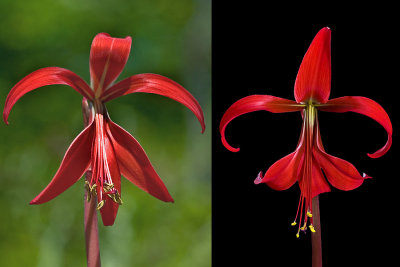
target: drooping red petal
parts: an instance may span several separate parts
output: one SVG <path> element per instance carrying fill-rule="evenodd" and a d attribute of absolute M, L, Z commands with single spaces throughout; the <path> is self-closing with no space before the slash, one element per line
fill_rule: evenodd
<path fill-rule="evenodd" d="M 327 26 L 319 31 L 313 40 L 304 57 L 300 66 L 296 79 L 294 89 L 295 98 L 297 102 L 307 102 L 312 99 L 314 102 L 323 103 L 327 102 L 330 94 L 331 80 L 331 31 Z"/>
<path fill-rule="evenodd" d="M 111 141 L 116 154 L 117 161 L 122 175 L 141 189 L 159 199 L 166 202 L 174 202 L 166 187 L 154 169 L 142 147 L 135 139 L 135 138 L 122 128 L 110 120 L 107 125 L 108 129 L 108 135 Z"/>
<path fill-rule="evenodd" d="M 241 115 L 251 112 L 265 110 L 274 113 L 279 113 L 299 111 L 305 108 L 304 106 L 298 104 L 294 101 L 272 96 L 268 95 L 252 95 L 243 98 L 232 104 L 224 114 L 221 120 L 219 128 L 223 145 L 229 150 L 233 152 L 236 152 L 240 150 L 239 148 L 234 148 L 227 143 L 225 136 L 225 129 L 229 122 L 235 118 Z"/>
<path fill-rule="evenodd" d="M 255 181 L 256 184 L 261 183 L 266 183 L 270 187 L 275 190 L 285 190 L 291 187 L 297 180 L 297 176 L 299 168 L 300 163 L 303 157 L 304 157 L 302 148 L 299 149 L 274 163 L 267 171 L 263 178 L 260 180 L 258 176 Z"/>
<path fill-rule="evenodd" d="M 14 86 L 9 93 L 6 100 L 4 109 L 3 114 L 3 118 L 6 124 L 8 124 L 8 117 L 11 110 L 13 106 L 22 96 L 31 91 L 40 87 L 57 84 L 70 86 L 83 96 L 89 99 L 93 99 L 94 95 L 93 92 L 83 79 L 76 74 L 69 70 L 57 67 L 46 67 L 33 72 L 25 77 Z"/>
<path fill-rule="evenodd" d="M 184 105 L 191 110 L 198 119 L 202 128 L 203 133 L 205 129 L 204 116 L 201 107 L 195 98 L 185 89 L 180 85 L 170 79 L 160 75 L 154 74 L 139 74 L 127 78 L 114 85 L 106 91 L 102 97 L 103 102 L 109 101 L 120 96 L 132 93 L 152 93 L 168 97 Z"/>
<path fill-rule="evenodd" d="M 118 192 L 121 196 L 121 175 L 115 154 L 115 152 L 111 142 L 106 135 L 104 139 L 105 141 L 105 146 L 107 161 L 114 187 Z M 118 210 L 119 204 L 113 201 L 107 194 L 103 194 L 103 198 L 105 199 L 105 204 L 100 210 L 102 218 L 103 224 L 106 226 L 110 226 L 114 224 Z"/>
<path fill-rule="evenodd" d="M 80 179 L 89 167 L 91 156 L 91 148 L 94 135 L 94 125 L 92 123 L 77 136 L 68 149 L 56 174 L 46 188 L 36 197 L 29 204 L 42 204 L 54 198 L 63 192 Z"/>
<path fill-rule="evenodd" d="M 322 174 L 321 168 L 314 156 L 313 155 L 312 170 L 312 182 L 311 186 L 312 190 L 312 194 L 311 197 L 313 198 L 318 195 L 322 193 L 329 192 L 331 191 L 328 183 L 324 177 L 323 172 Z"/>
<path fill-rule="evenodd" d="M 318 109 L 322 111 L 335 112 L 341 113 L 344 112 L 354 112 L 362 114 L 368 116 L 376 121 L 384 127 L 388 135 L 388 139 L 385 145 L 380 149 L 374 153 L 367 155 L 372 158 L 377 158 L 382 156 L 390 149 L 392 142 L 392 125 L 389 117 L 385 110 L 376 102 L 368 98 L 356 96 L 346 96 L 329 100 L 326 104 L 319 106 Z"/>
<path fill-rule="evenodd" d="M 344 160 L 330 155 L 324 152 L 314 148 L 313 155 L 316 159 L 324 172 L 330 184 L 338 189 L 347 191 L 352 190 L 360 186 L 366 178 L 372 178 L 365 174 L 361 176 L 355 167 L 350 163 Z"/>
<path fill-rule="evenodd" d="M 100 95 L 121 73 L 128 59 L 130 52 L 132 40 L 129 36 L 125 38 L 112 38 L 108 33 L 100 33 L 95 36 L 91 46 L 90 57 L 90 71 L 92 86 L 94 89 L 95 93 Z"/>

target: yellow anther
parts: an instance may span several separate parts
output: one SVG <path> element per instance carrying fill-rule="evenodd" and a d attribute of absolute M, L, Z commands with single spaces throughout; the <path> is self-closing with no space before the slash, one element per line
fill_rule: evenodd
<path fill-rule="evenodd" d="M 304 226 L 299 229 L 304 230 L 306 229 L 306 225 L 302 225 Z"/>
<path fill-rule="evenodd" d="M 312 213 L 310 211 L 306 211 L 308 212 L 306 213 L 308 217 L 312 218 L 310 217 L 312 217 Z"/>
<path fill-rule="evenodd" d="M 295 226 L 297 223 L 295 221 L 291 223 L 291 226 Z"/>
<path fill-rule="evenodd" d="M 299 238 L 299 233 L 298 234 L 297 232 L 296 237 Z"/>
<path fill-rule="evenodd" d="M 314 225 L 309 225 L 309 227 L 311 231 L 311 232 L 315 233 L 316 232 L 313 226 Z"/>
<path fill-rule="evenodd" d="M 99 202 L 96 209 L 99 210 L 102 208 L 105 202 L 104 200 L 103 200 Z"/>

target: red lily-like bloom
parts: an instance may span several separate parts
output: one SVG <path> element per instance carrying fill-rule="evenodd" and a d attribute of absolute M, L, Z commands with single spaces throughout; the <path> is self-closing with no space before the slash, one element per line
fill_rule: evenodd
<path fill-rule="evenodd" d="M 140 74 L 129 77 L 117 83 L 113 84 L 123 69 L 129 57 L 132 42 L 131 37 L 121 38 L 113 38 L 105 33 L 100 33 L 93 39 L 90 55 L 90 65 L 91 87 L 76 74 L 66 69 L 57 67 L 50 67 L 37 70 L 24 78 L 13 87 L 7 97 L 3 114 L 4 121 L 8 124 L 8 117 L 12 107 L 24 94 L 43 86 L 57 84 L 68 85 L 74 89 L 83 96 L 83 104 L 89 108 L 90 112 L 89 124 L 74 140 L 67 151 L 57 172 L 49 185 L 29 204 L 39 204 L 47 202 L 60 194 L 80 179 L 86 171 L 90 169 L 92 173 L 90 181 L 85 182 L 89 200 L 91 196 L 96 196 L 104 225 L 110 225 L 114 223 L 121 200 L 121 174 L 131 182 L 146 192 L 159 199 L 166 202 L 174 202 L 164 184 L 154 169 L 140 144 L 125 130 L 111 121 L 104 103 L 117 97 L 132 93 L 152 93 L 165 96 L 181 103 L 190 109 L 200 121 L 203 133 L 205 128 L 203 112 L 199 104 L 193 96 L 179 84 L 165 77 L 155 74 Z"/>
<path fill-rule="evenodd" d="M 243 114 L 255 111 L 264 110 L 274 113 L 292 112 L 297 111 L 302 112 L 303 122 L 299 141 L 295 151 L 274 163 L 263 176 L 261 171 L 255 181 L 256 184 L 264 183 L 276 190 L 286 190 L 298 181 L 301 193 L 297 214 L 292 225 L 296 225 L 297 218 L 299 217 L 299 226 L 297 237 L 300 229 L 305 231 L 309 218 L 310 222 L 309 229 L 314 232 L 312 213 L 312 198 L 330 190 L 328 182 L 333 186 L 341 190 L 351 190 L 360 186 L 366 178 L 371 178 L 365 174 L 361 175 L 352 164 L 342 159 L 327 154 L 323 147 L 320 134 L 317 114 L 317 110 L 332 112 L 356 112 L 372 118 L 384 127 L 388 135 L 388 139 L 384 147 L 372 154 L 367 155 L 372 158 L 382 157 L 390 148 L 392 141 L 392 126 L 389 117 L 385 111 L 379 104 L 368 98 L 357 96 L 346 96 L 329 100 L 331 79 L 331 31 L 327 27 L 320 30 L 314 39 L 304 57 L 298 72 L 294 88 L 295 101 L 280 98 L 268 95 L 252 95 L 241 99 L 234 103 L 225 113 L 220 123 L 220 130 L 222 142 L 227 149 L 235 153 L 240 149 L 231 147 L 225 139 L 225 128 L 231 120 Z"/>

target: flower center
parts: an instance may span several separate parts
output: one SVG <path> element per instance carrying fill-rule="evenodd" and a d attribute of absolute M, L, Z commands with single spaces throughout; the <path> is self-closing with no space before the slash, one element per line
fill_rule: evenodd
<path fill-rule="evenodd" d="M 102 103 L 95 101 L 94 106 L 95 139 L 93 140 L 92 147 L 92 156 L 91 163 L 92 175 L 90 181 L 85 181 L 85 187 L 87 191 L 87 201 L 90 201 L 91 197 L 97 196 L 98 203 L 97 208 L 99 211 L 104 205 L 106 200 L 105 195 L 115 202 L 121 205 L 122 201 L 119 192 L 114 186 L 111 175 L 107 153 L 112 148 L 108 147 L 111 145 L 106 134 L 106 125 L 104 116 L 107 116 L 107 111 L 105 107 Z"/>
<path fill-rule="evenodd" d="M 306 232 L 308 222 L 309 224 L 308 226 L 311 232 L 316 232 L 313 225 L 312 208 L 312 180 L 313 164 L 312 166 L 313 158 L 313 149 L 314 139 L 316 135 L 315 132 L 315 124 L 317 115 L 317 111 L 315 105 L 309 101 L 306 106 L 303 112 L 303 121 L 301 141 L 301 145 L 304 146 L 304 155 L 302 167 L 298 174 L 300 178 L 299 182 L 301 193 L 297 211 L 296 216 L 294 222 L 290 225 L 294 226 L 297 225 L 297 218 L 299 218 L 299 224 L 298 229 L 296 236 L 298 239 L 300 230 Z"/>

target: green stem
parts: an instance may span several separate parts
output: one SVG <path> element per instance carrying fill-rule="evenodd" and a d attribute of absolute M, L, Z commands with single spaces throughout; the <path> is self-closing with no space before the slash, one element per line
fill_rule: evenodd
<path fill-rule="evenodd" d="M 312 267 L 322 267 L 322 256 L 321 235 L 321 230 L 320 217 L 319 200 L 318 196 L 317 196 L 313 198 L 312 203 L 313 224 L 316 231 L 316 232 L 311 234 L 312 244 Z"/>

